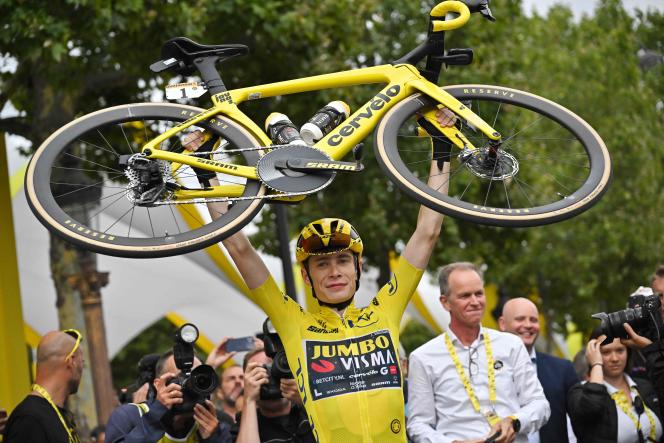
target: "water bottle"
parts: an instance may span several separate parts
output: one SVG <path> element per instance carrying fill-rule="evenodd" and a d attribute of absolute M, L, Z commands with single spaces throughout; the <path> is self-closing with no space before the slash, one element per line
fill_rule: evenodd
<path fill-rule="evenodd" d="M 310 145 L 318 141 L 348 117 L 350 113 L 350 108 L 344 101 L 333 101 L 318 111 L 304 124 L 300 130 L 300 135 L 305 142 Z"/>
<path fill-rule="evenodd" d="M 308 145 L 302 138 L 297 128 L 286 115 L 279 113 L 273 112 L 266 118 L 266 131 L 274 144 L 281 145 L 293 144 Z"/>

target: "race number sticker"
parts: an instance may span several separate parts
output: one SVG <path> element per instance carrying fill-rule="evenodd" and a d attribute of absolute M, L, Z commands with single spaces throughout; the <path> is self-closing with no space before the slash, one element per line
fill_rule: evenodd
<path fill-rule="evenodd" d="M 170 84 L 165 87 L 166 95 L 167 99 L 172 100 L 191 98 L 196 98 L 201 96 L 206 93 L 206 89 L 203 83 L 193 82 L 189 83 Z"/>
<path fill-rule="evenodd" d="M 349 339 L 334 341 L 305 340 L 305 347 L 309 377 L 310 391 L 314 401 L 321 399 L 355 392 L 385 388 L 401 388 L 401 374 L 391 338 L 387 330 L 381 330 L 366 335 Z"/>

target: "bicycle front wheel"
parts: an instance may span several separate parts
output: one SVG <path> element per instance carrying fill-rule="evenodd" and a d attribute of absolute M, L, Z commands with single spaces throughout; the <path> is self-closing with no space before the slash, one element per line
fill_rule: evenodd
<path fill-rule="evenodd" d="M 512 227 L 536 226 L 568 219 L 590 208 L 606 192 L 611 176 L 611 162 L 607 148 L 595 130 L 574 113 L 551 101 L 529 93 L 505 87 L 484 85 L 454 85 L 443 88 L 502 134 L 502 145 L 492 153 L 488 138 L 473 127 L 461 121 L 456 125 L 476 149 L 459 149 L 452 143 L 448 195 L 428 186 L 429 168 L 432 157 L 431 138 L 417 135 L 417 121 L 422 113 L 435 108 L 436 102 L 420 93 L 412 95 L 390 109 L 377 128 L 374 146 L 379 163 L 386 174 L 403 190 L 422 204 L 447 215 L 482 224 Z"/>
<path fill-rule="evenodd" d="M 187 105 L 146 103 L 116 106 L 86 115 L 71 122 L 51 135 L 36 151 L 26 172 L 25 186 L 28 203 L 36 216 L 50 231 L 81 247 L 103 254 L 135 258 L 165 257 L 193 251 L 210 245 L 239 230 L 254 217 L 261 207 L 266 189 L 259 181 L 216 174 L 222 184 L 232 183 L 240 191 L 237 198 L 220 218 L 212 221 L 206 204 L 199 201 L 176 201 L 174 190 L 180 188 L 201 189 L 195 172 L 188 166 L 175 167 L 166 161 L 154 161 L 158 168 L 150 173 L 161 175 L 157 182 L 170 182 L 171 187 L 160 194 L 154 205 L 136 204 L 137 173 L 127 174 L 127 168 L 120 163 L 121 156 L 138 154 L 145 143 L 204 110 Z M 214 160 L 250 166 L 254 166 L 262 152 L 258 150 L 236 151 L 245 148 L 257 148 L 260 144 L 245 128 L 222 116 L 217 116 L 212 120 L 192 126 L 161 144 L 160 149 L 176 152 L 182 151 L 182 140 L 190 131 L 201 130 L 211 132 L 221 140 Z"/>

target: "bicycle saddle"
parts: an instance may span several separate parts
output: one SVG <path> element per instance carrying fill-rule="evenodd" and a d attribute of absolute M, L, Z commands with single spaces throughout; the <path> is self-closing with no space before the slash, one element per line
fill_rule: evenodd
<path fill-rule="evenodd" d="M 238 44 L 208 45 L 204 45 L 197 43 L 190 39 L 185 37 L 175 37 L 167 41 L 162 45 L 161 52 L 162 59 L 149 67 L 154 72 L 160 72 L 167 69 L 171 69 L 180 74 L 189 75 L 195 71 L 194 60 L 203 57 L 217 57 L 219 62 L 238 56 L 249 54 L 249 49 L 246 45 Z"/>

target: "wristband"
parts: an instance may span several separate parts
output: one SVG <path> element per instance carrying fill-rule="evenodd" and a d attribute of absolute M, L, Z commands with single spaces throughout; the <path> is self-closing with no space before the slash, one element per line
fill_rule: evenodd
<path fill-rule="evenodd" d="M 602 366 L 603 368 L 603 363 L 596 363 L 598 362 L 591 364 L 590 366 L 591 370 L 594 366 Z"/>
<path fill-rule="evenodd" d="M 517 416 L 513 415 L 511 415 L 507 418 L 510 418 L 512 421 L 512 426 L 515 433 L 519 433 L 519 432 L 521 428 L 521 423 Z"/>

